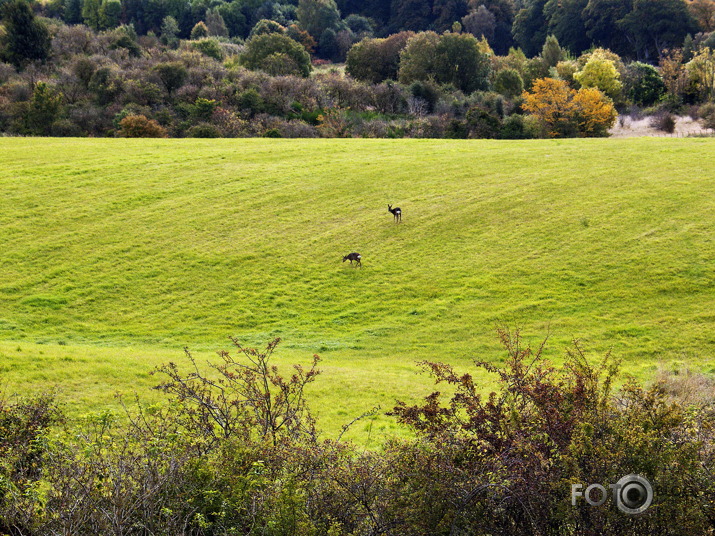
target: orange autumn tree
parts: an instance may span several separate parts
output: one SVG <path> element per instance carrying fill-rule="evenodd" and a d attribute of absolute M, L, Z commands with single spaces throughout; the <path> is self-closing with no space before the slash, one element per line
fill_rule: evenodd
<path fill-rule="evenodd" d="M 573 100 L 577 109 L 577 115 L 578 129 L 580 134 L 586 137 L 603 137 L 608 136 L 608 130 L 616 121 L 617 113 L 610 99 L 606 96 L 597 88 L 581 88 L 575 95 Z"/>
<path fill-rule="evenodd" d="M 582 88 L 578 92 L 569 87 L 565 81 L 549 78 L 535 80 L 531 92 L 523 92 L 524 101 L 523 108 L 537 119 L 541 125 L 544 135 L 550 137 L 573 137 L 580 136 L 587 137 L 608 136 L 608 130 L 615 122 L 617 115 L 611 99 L 596 88 Z"/>

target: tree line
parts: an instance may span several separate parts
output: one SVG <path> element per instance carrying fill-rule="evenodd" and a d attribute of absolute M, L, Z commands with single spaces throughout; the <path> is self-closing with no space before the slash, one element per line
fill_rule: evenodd
<path fill-rule="evenodd" d="M 715 93 L 714 33 L 701 33 L 685 38 L 678 48 L 659 48 L 656 66 L 602 47 L 590 48 L 575 56 L 555 34 L 547 34 L 533 58 L 517 46 L 500 55 L 483 32 L 479 39 L 458 21 L 447 32 L 406 30 L 376 38 L 371 21 L 357 14 L 341 19 L 338 12 L 307 1 L 293 5 L 296 19 L 259 19 L 245 38 L 229 37 L 225 20 L 208 8 L 184 39 L 179 21 L 163 11 L 159 27 L 142 35 L 133 23 L 121 24 L 126 11 L 100 9 L 84 24 L 71 24 L 35 12 L 49 14 L 51 4 L 34 5 L 25 0 L 2 0 L 0 40 L 0 131 L 12 134 L 66 136 L 244 137 L 249 136 L 311 137 L 315 136 L 491 138 L 515 139 L 564 136 L 606 136 L 618 114 L 655 114 L 665 130 L 673 128 L 671 113 L 688 113 L 710 129 L 715 123 L 711 102 Z M 320 57 L 330 48 L 335 59 L 344 59 L 344 69 Z M 112 24 L 103 23 L 109 13 L 119 14 Z M 346 23 L 346 29 L 336 33 L 333 25 Z M 321 38 L 329 29 L 332 41 Z"/>
<path fill-rule="evenodd" d="M 339 56 L 340 49 L 365 37 L 383 37 L 403 31 L 434 31 L 441 34 L 457 24 L 477 38 L 484 37 L 498 54 L 506 54 L 511 46 L 520 47 L 529 58 L 537 55 L 547 35 L 554 35 L 571 54 L 577 55 L 592 47 L 606 48 L 630 59 L 654 62 L 664 50 L 681 46 L 686 36 L 712 32 L 715 28 L 715 0 L 358 0 L 57 0 L 32 3 L 38 14 L 63 20 L 66 24 L 85 24 L 94 30 L 105 30 L 131 24 L 139 35 L 159 35 L 169 30 L 182 39 L 188 39 L 196 25 L 203 22 L 211 35 L 228 38 L 247 39 L 262 20 L 288 27 L 295 24 L 308 33 L 315 44 L 317 56 L 328 60 Z"/>

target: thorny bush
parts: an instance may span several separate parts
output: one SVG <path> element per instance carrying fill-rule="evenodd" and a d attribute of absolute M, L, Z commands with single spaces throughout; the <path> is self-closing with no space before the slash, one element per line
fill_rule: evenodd
<path fill-rule="evenodd" d="M 597 365 L 590 364 L 577 341 L 558 368 L 543 358 L 544 343 L 536 351 L 524 345 L 518 332 L 498 331 L 508 357 L 503 366 L 477 360 L 477 369 L 496 375 L 500 388 L 486 397 L 473 374 L 456 372 L 450 365 L 434 362 L 421 363 L 438 384 L 448 384 L 450 395 L 435 392 L 418 404 L 399 403 L 390 413 L 414 431 L 413 439 L 389 439 L 380 450 L 360 452 L 353 444 L 340 440 L 319 440 L 303 389 L 318 376 L 316 355 L 307 369 L 295 364 L 288 378 L 270 361 L 279 341 L 274 339 L 263 351 L 246 348 L 233 338 L 236 356 L 222 350 L 220 362 L 201 367 L 187 350 L 190 372 L 170 363 L 156 370 L 168 379 L 157 388 L 169 395 L 170 403 L 127 409 L 121 418 L 107 412 L 61 427 L 61 415 L 50 396 L 0 405 L 0 535 L 198 535 L 373 536 L 474 535 L 478 536 L 707 535 L 715 529 L 715 409 L 712 396 L 690 397 L 688 404 L 676 395 L 683 387 L 670 379 L 645 389 L 629 379 L 617 391 L 618 367 L 608 355 Z M 570 503 L 571 484 L 612 483 L 632 472 L 646 477 L 654 487 L 653 503 L 642 515 L 624 515 L 609 501 L 601 507 Z"/>

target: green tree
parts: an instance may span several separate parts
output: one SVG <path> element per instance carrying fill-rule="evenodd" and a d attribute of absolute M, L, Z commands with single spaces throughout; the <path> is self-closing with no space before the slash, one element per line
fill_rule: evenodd
<path fill-rule="evenodd" d="M 390 6 L 390 19 L 389 26 L 392 32 L 396 32 L 405 30 L 414 31 L 419 31 L 430 27 L 433 20 L 432 9 L 432 3 L 428 0 L 392 0 Z"/>
<path fill-rule="evenodd" d="M 373 25 L 370 20 L 366 17 L 354 14 L 347 16 L 344 20 L 345 25 L 351 30 L 358 40 L 360 40 L 366 37 L 372 37 L 374 30 Z"/>
<path fill-rule="evenodd" d="M 618 22 L 629 13 L 632 2 L 620 0 L 589 0 L 582 12 L 583 21 L 587 37 L 597 45 L 611 50 L 622 55 L 630 55 L 635 52 L 633 45 L 619 28 Z"/>
<path fill-rule="evenodd" d="M 401 55 L 399 78 L 403 83 L 433 79 L 438 83 L 449 84 L 467 93 L 487 88 L 490 66 L 488 57 L 480 51 L 477 39 L 472 34 L 461 34 L 447 33 L 441 36 L 433 32 L 422 32 L 409 39 Z"/>
<path fill-rule="evenodd" d="M 490 64 L 488 56 L 480 52 L 478 42 L 474 36 L 467 34 L 446 33 L 440 38 L 436 48 L 436 59 L 435 78 L 438 82 L 450 84 L 466 93 L 471 93 L 477 90 L 486 90 L 488 86 L 488 79 L 490 71 Z"/>
<path fill-rule="evenodd" d="M 525 86 L 522 78 L 518 71 L 510 68 L 500 70 L 496 75 L 494 82 L 494 90 L 508 98 L 512 98 L 521 95 Z"/>
<path fill-rule="evenodd" d="M 387 38 L 379 38 L 375 39 L 367 38 L 352 46 L 347 55 L 346 62 L 346 72 L 356 79 L 373 83 L 379 83 L 387 79 L 397 80 L 400 61 L 400 53 L 405 47 L 408 41 L 414 34 L 410 32 L 402 32 L 392 35 Z"/>
<path fill-rule="evenodd" d="M 321 38 L 325 30 L 330 29 L 334 29 L 338 24 L 340 20 L 340 13 L 334 0 L 299 0 L 298 5 L 297 14 L 299 26 L 308 32 L 317 40 Z"/>
<path fill-rule="evenodd" d="M 491 42 L 494 38 L 496 29 L 496 17 L 490 10 L 481 4 L 476 10 L 471 12 L 462 19 L 462 24 L 465 30 L 478 38 L 483 37 Z"/>
<path fill-rule="evenodd" d="M 2 54 L 5 60 L 20 69 L 33 61 L 45 61 L 49 55 L 51 46 L 50 34 L 45 24 L 36 19 L 27 1 L 23 0 L 11 0 L 2 6 L 2 18 L 5 29 L 4 45 Z"/>
<path fill-rule="evenodd" d="M 415 81 L 427 80 L 433 75 L 435 68 L 436 49 L 440 39 L 440 36 L 434 32 L 422 32 L 412 36 L 407 42 L 400 56 L 399 77 L 399 81 L 403 83 L 409 83 Z"/>
<path fill-rule="evenodd" d="M 691 61 L 687 63 L 686 70 L 696 85 L 702 97 L 706 100 L 715 100 L 715 51 L 707 47 L 705 47 L 698 52 Z"/>
<path fill-rule="evenodd" d="M 179 41 L 178 36 L 180 29 L 178 24 L 175 18 L 169 15 L 163 19 L 161 27 L 161 42 L 169 47 L 174 48 L 177 46 Z"/>
<path fill-rule="evenodd" d="M 437 31 L 442 32 L 449 30 L 453 22 L 461 20 L 468 13 L 467 2 L 464 0 L 433 0 L 432 12 L 435 18 L 433 25 Z"/>
<path fill-rule="evenodd" d="M 639 62 L 633 62 L 627 66 L 626 71 L 625 90 L 628 98 L 634 103 L 641 106 L 651 106 L 659 101 L 666 91 L 666 87 L 660 74 L 656 68 L 650 65 Z"/>
<path fill-rule="evenodd" d="M 101 4 L 100 0 L 83 0 L 82 5 L 82 17 L 85 24 L 96 31 L 101 28 L 100 13 Z"/>
<path fill-rule="evenodd" d="M 245 37 L 249 29 L 248 20 L 242 9 L 242 3 L 238 1 L 221 3 L 217 9 L 223 18 L 230 36 L 232 37 L 236 36 Z"/>
<path fill-rule="evenodd" d="M 25 119 L 26 129 L 26 133 L 33 135 L 49 135 L 51 131 L 51 126 L 58 117 L 61 111 L 62 105 L 62 94 L 53 89 L 44 82 L 37 82 L 34 88 L 33 94 Z"/>
<path fill-rule="evenodd" d="M 168 62 L 155 65 L 154 70 L 159 77 L 170 95 L 183 85 L 188 75 L 187 69 L 180 62 Z"/>
<path fill-rule="evenodd" d="M 122 6 L 120 0 L 105 0 L 100 4 L 99 17 L 99 24 L 102 29 L 109 29 L 116 28 L 120 23 L 122 11 Z"/>
<path fill-rule="evenodd" d="M 196 40 L 191 43 L 191 48 L 209 57 L 211 57 L 219 61 L 223 60 L 224 55 L 221 47 L 219 41 L 214 38 L 206 38 L 202 39 Z"/>
<path fill-rule="evenodd" d="M 205 22 L 209 33 L 211 36 L 228 37 L 228 31 L 224 19 L 217 8 L 207 10 Z"/>
<path fill-rule="evenodd" d="M 245 52 L 241 55 L 240 60 L 241 64 L 248 68 L 253 70 L 262 69 L 264 60 L 273 54 L 283 54 L 292 60 L 295 64 L 299 75 L 305 77 L 309 76 L 312 67 L 309 55 L 303 46 L 287 36 L 279 34 L 265 34 L 254 37 L 247 42 Z M 276 61 L 275 57 L 272 61 Z"/>
<path fill-rule="evenodd" d="M 249 34 L 249 38 L 256 37 L 254 36 L 273 33 L 284 34 L 286 33 L 286 28 L 282 25 L 275 21 L 266 19 L 261 19 L 254 26 Z"/>
<path fill-rule="evenodd" d="M 516 15 L 513 26 L 512 31 L 514 39 L 519 45 L 527 56 L 532 57 L 538 54 L 547 36 L 547 22 L 544 13 L 544 9 L 546 0 L 527 0 L 522 8 Z"/>
<path fill-rule="evenodd" d="M 192 40 L 196 40 L 205 38 L 209 36 L 209 31 L 207 25 L 203 21 L 199 21 L 193 28 L 191 32 L 190 37 Z"/>
<path fill-rule="evenodd" d="M 470 0 L 469 5 L 471 12 L 483 5 L 495 18 L 494 38 L 489 42 L 497 55 L 506 55 L 509 49 L 513 44 L 512 30 L 515 14 L 515 3 L 511 0 Z"/>
<path fill-rule="evenodd" d="M 83 22 L 82 15 L 82 0 L 66 0 L 64 4 L 64 8 L 63 19 L 67 24 L 79 24 Z"/>
<path fill-rule="evenodd" d="M 614 61 L 598 50 L 591 54 L 583 69 L 575 73 L 573 77 L 583 88 L 597 88 L 613 99 L 617 99 L 621 95 L 622 83 L 620 79 L 620 74 L 616 68 Z"/>
<path fill-rule="evenodd" d="M 554 67 L 561 61 L 565 59 L 566 55 L 564 51 L 559 44 L 559 40 L 553 35 L 548 35 L 541 52 L 541 57 L 548 67 Z"/>
<path fill-rule="evenodd" d="M 548 0 L 544 7 L 544 14 L 548 22 L 548 31 L 553 35 L 557 37 L 561 45 L 577 55 L 591 46 L 591 41 L 586 32 L 582 13 L 588 3 L 588 0 Z"/>
<path fill-rule="evenodd" d="M 628 38 L 633 44 L 639 58 L 647 60 L 657 57 L 661 58 L 665 50 L 681 46 L 686 35 L 697 31 L 697 25 L 687 8 L 683 0 L 633 0 L 633 9 L 618 22 L 619 28 L 626 32 Z"/>

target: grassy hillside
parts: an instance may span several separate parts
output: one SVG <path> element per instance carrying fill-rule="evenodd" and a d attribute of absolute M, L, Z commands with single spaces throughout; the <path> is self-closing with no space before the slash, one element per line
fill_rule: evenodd
<path fill-rule="evenodd" d="M 520 325 L 533 342 L 551 332 L 551 355 L 558 358 L 571 337 L 579 337 L 594 357 L 611 348 L 628 371 L 645 378 L 660 363 L 681 362 L 714 373 L 715 277 L 715 141 L 704 139 L 563 140 L 522 142 L 423 140 L 136 140 L 0 139 L 0 369 L 6 392 L 57 384 L 76 410 L 104 406 L 115 390 L 128 391 L 157 383 L 147 372 L 160 361 L 181 360 L 183 345 L 208 358 L 233 335 L 257 346 L 278 335 L 284 339 L 279 359 L 307 361 L 314 352 L 324 357 L 315 399 L 325 423 L 332 429 L 379 402 L 388 407 L 394 399 L 427 393 L 428 380 L 414 375 L 416 359 L 439 359 L 467 365 L 471 356 L 497 360 L 502 356 L 493 332 L 496 324 Z M 363 269 L 353 269 L 340 259 L 352 250 L 363 254 Z M 403 224 L 395 226 L 386 203 L 403 208 Z"/>

